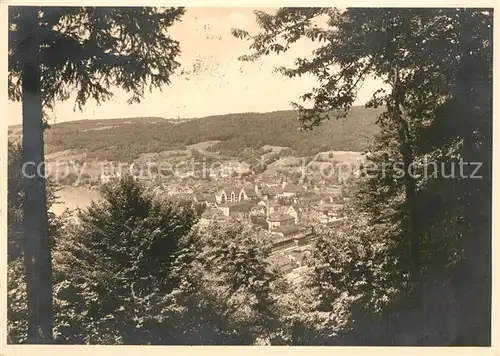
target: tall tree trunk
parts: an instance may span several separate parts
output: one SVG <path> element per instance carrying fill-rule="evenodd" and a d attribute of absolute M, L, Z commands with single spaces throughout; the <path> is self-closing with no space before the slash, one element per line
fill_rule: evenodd
<path fill-rule="evenodd" d="M 421 277 L 420 248 L 420 232 L 417 214 L 416 186 L 415 179 L 412 175 L 411 167 L 414 161 L 414 155 L 412 141 L 409 126 L 404 114 L 403 103 L 404 105 L 404 88 L 399 76 L 399 70 L 395 66 L 392 97 L 393 101 L 392 115 L 397 127 L 400 143 L 400 154 L 402 155 L 404 171 L 404 182 L 406 211 L 405 228 L 409 241 L 408 245 L 409 249 L 410 269 L 410 282 L 418 289 Z"/>
<path fill-rule="evenodd" d="M 409 136 L 408 124 L 401 118 L 400 125 L 400 138 L 403 140 L 401 144 L 400 152 L 402 156 L 405 173 L 404 177 L 405 195 L 405 200 L 407 212 L 406 225 L 406 229 L 409 239 L 410 274 L 411 283 L 412 282 L 417 285 L 420 283 L 421 266 L 420 265 L 420 240 L 417 215 L 416 202 L 416 188 L 415 179 L 410 174 L 410 168 L 414 160 L 412 147 Z"/>
<path fill-rule="evenodd" d="M 53 322 L 52 317 L 52 281 L 51 244 L 49 236 L 44 163 L 44 148 L 42 112 L 41 80 L 40 75 L 38 27 L 38 7 L 27 7 L 25 11 L 25 23 L 26 29 L 29 34 L 24 43 L 24 61 L 22 71 L 22 104 L 23 126 L 23 155 L 24 167 L 23 186 L 24 190 L 23 215 L 24 243 L 24 257 L 27 279 L 28 328 L 28 343 L 51 343 Z"/>

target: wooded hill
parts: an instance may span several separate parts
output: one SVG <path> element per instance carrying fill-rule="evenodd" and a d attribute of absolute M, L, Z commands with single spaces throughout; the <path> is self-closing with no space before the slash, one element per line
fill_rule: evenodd
<path fill-rule="evenodd" d="M 155 117 L 98 120 L 83 120 L 54 124 L 46 133 L 47 154 L 68 150 L 76 150 L 82 153 L 86 152 L 88 158 L 101 160 L 130 161 L 145 153 L 154 153 L 170 150 L 183 149 L 188 145 L 206 141 L 221 141 L 210 149 L 228 156 L 236 156 L 246 147 L 257 149 L 264 145 L 270 145 L 290 147 L 297 156 L 312 155 L 326 150 L 363 151 L 378 130 L 375 123 L 379 110 L 354 107 L 345 119 L 333 119 L 308 132 L 299 132 L 299 122 L 295 111 L 280 111 L 265 113 L 245 113 L 211 116 L 202 118 L 176 121 Z M 14 133 L 15 129 L 11 127 L 10 134 Z"/>

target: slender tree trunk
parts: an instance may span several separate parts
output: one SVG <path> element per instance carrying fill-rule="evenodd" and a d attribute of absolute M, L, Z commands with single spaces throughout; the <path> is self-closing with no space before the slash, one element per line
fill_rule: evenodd
<path fill-rule="evenodd" d="M 421 273 L 420 254 L 420 231 L 418 223 L 417 213 L 416 183 L 411 168 L 414 161 L 414 155 L 411 136 L 409 126 L 404 114 L 404 88 L 399 76 L 400 74 L 397 65 L 394 70 L 392 98 L 393 102 L 392 115 L 398 131 L 400 144 L 400 153 L 403 159 L 404 175 L 405 201 L 407 215 L 405 221 L 406 232 L 409 240 L 410 278 L 410 282 L 418 289 L 420 282 Z"/>
<path fill-rule="evenodd" d="M 51 245 L 48 230 L 48 222 L 44 162 L 44 149 L 42 111 L 41 82 L 40 73 L 38 27 L 38 7 L 27 7 L 25 13 L 25 25 L 29 34 L 24 43 L 24 61 L 22 71 L 22 104 L 23 126 L 23 159 L 24 163 L 23 176 L 24 199 L 23 206 L 24 258 L 27 280 L 28 324 L 28 343 L 52 343 L 52 282 Z"/>
<path fill-rule="evenodd" d="M 407 135 L 406 140 L 401 146 L 401 152 L 403 159 L 403 163 L 405 171 L 404 181 L 405 191 L 405 199 L 407 207 L 407 230 L 409 237 L 409 254 L 411 266 L 411 275 L 410 275 L 412 282 L 419 284 L 420 280 L 420 236 L 419 236 L 416 206 L 416 186 L 414 177 L 410 176 L 409 169 L 414 160 L 412 147 Z"/>
<path fill-rule="evenodd" d="M 401 108 L 402 104 L 400 95 L 394 96 L 394 118 L 398 127 L 398 131 L 400 142 L 400 151 L 403 161 L 404 173 L 405 202 L 407 215 L 405 223 L 409 241 L 410 275 L 410 280 L 417 288 L 420 283 L 421 270 L 420 255 L 420 237 L 417 214 L 416 184 L 411 167 L 414 161 L 414 156 L 409 127 L 407 122 L 403 116 Z M 396 89 L 396 92 L 401 91 Z"/>

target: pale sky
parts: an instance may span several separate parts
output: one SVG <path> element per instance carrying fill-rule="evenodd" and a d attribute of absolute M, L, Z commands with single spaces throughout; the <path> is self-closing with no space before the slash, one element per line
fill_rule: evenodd
<path fill-rule="evenodd" d="M 177 76 L 172 78 L 172 83 L 161 91 L 146 92 L 145 97 L 140 104 L 127 105 L 126 100 L 130 97 L 121 90 L 115 89 L 115 98 L 98 106 L 93 101 L 89 101 L 81 113 L 77 108 L 74 112 L 74 97 L 65 102 L 57 102 L 55 108 L 55 122 L 88 119 L 99 119 L 153 116 L 168 118 L 189 118 L 220 114 L 244 112 L 264 112 L 290 109 L 290 101 L 297 101 L 299 96 L 315 86 L 315 80 L 311 77 L 289 79 L 273 72 L 273 68 L 277 66 L 291 64 L 295 58 L 309 55 L 316 44 L 305 40 L 296 44 L 287 54 L 266 56 L 254 63 L 240 62 L 237 57 L 248 52 L 249 42 L 234 38 L 230 32 L 231 28 L 241 28 L 254 32 L 258 30 L 253 12 L 254 8 L 244 7 L 222 8 L 187 8 L 182 21 L 174 24 L 171 29 L 172 37 L 180 42 L 181 54 L 177 59 L 184 70 L 190 71 L 193 67 L 201 64 L 201 70 L 198 75 Z M 364 104 L 370 97 L 378 83 L 369 79 L 361 90 L 356 104 Z M 9 102 L 9 125 L 21 124 L 21 104 Z M 273 9 L 262 9 L 269 12 Z"/>

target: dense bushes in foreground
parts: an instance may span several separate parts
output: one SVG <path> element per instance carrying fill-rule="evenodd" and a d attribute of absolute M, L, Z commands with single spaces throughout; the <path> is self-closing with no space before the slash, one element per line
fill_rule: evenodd
<path fill-rule="evenodd" d="M 261 344 L 284 345 L 376 345 L 453 344 L 457 339 L 457 296 L 446 270 L 427 278 L 424 303 L 417 301 L 411 304 L 405 291 L 404 278 L 398 277 L 397 261 L 381 225 L 370 225 L 370 216 L 366 211 L 335 229 L 315 229 L 317 237 L 302 280 L 292 284 L 277 269 L 271 254 L 270 236 L 263 230 L 235 221 L 202 227 L 196 224 L 200 212 L 196 206 L 156 200 L 130 177 L 125 177 L 118 185 L 105 187 L 103 200 L 78 213 L 78 221 L 60 218 L 53 251 L 55 338 L 56 343 L 85 344 L 155 344 L 244 345 Z M 26 298 L 22 258 L 9 261 L 8 277 L 9 289 L 9 342 L 24 343 L 26 336 Z M 412 323 L 423 316 L 423 322 Z"/>

